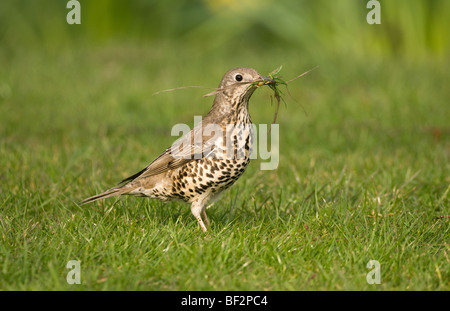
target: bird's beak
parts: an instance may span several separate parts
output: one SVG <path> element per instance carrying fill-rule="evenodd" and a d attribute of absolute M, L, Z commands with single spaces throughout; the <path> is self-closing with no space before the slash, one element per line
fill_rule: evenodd
<path fill-rule="evenodd" d="M 259 80 L 260 82 L 257 84 L 258 86 L 270 84 L 276 84 L 276 80 L 275 82 L 272 78 L 264 76 L 261 76 Z"/>
<path fill-rule="evenodd" d="M 261 77 L 263 81 L 267 81 L 271 83 L 275 83 L 275 82 L 272 78 L 264 76 Z"/>

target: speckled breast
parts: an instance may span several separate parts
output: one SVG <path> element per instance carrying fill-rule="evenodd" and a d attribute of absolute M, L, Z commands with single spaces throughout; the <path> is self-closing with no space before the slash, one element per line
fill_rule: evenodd
<path fill-rule="evenodd" d="M 249 163 L 252 150 L 253 140 L 253 128 L 252 124 L 242 125 L 237 124 L 232 126 L 225 126 L 223 138 L 217 138 L 211 150 L 206 157 L 188 162 L 184 166 L 173 172 L 173 182 L 171 192 L 171 197 L 180 199 L 187 202 L 191 202 L 199 196 L 207 196 L 217 194 L 231 186 L 243 173 Z"/>

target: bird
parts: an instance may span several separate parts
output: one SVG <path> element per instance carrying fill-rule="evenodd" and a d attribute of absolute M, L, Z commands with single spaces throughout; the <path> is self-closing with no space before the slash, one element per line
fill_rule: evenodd
<path fill-rule="evenodd" d="M 251 96 L 259 86 L 276 83 L 272 78 L 260 75 L 255 69 L 243 67 L 237 67 L 226 72 L 216 90 L 208 95 L 215 95 L 211 109 L 192 130 L 177 140 L 153 161 L 140 171 L 124 179 L 115 187 L 81 201 L 80 205 L 86 204 L 113 196 L 128 195 L 158 199 L 162 201 L 180 200 L 191 204 L 191 211 L 203 231 L 207 232 L 210 225 L 206 210 L 220 195 L 223 191 L 231 187 L 243 173 L 249 164 L 253 143 L 253 129 L 248 107 Z"/>

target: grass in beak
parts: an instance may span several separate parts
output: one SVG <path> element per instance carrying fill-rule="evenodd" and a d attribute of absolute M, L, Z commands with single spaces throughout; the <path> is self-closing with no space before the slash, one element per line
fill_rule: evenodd
<path fill-rule="evenodd" d="M 268 74 L 269 80 L 259 80 L 252 83 L 249 87 L 258 87 L 266 85 L 273 91 L 273 96 L 277 103 L 273 121 L 272 120 L 272 124 L 275 124 L 278 114 L 280 103 L 282 100 L 286 104 L 286 103 L 282 96 L 283 94 L 280 89 L 279 85 L 284 85 L 289 94 L 288 85 L 289 83 L 305 75 L 313 70 L 317 68 L 317 66 L 312 69 L 305 72 L 290 80 L 286 81 L 284 80 L 278 75 L 282 68 L 282 66 L 280 66 Z"/>

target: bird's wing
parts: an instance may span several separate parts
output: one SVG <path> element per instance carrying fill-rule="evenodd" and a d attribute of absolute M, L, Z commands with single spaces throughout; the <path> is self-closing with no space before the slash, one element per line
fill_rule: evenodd
<path fill-rule="evenodd" d="M 222 137 L 221 128 L 219 129 L 216 124 L 204 124 L 200 123 L 189 132 L 177 140 L 152 162 L 139 172 L 121 181 L 120 183 L 128 182 L 139 178 L 139 179 L 160 174 L 169 170 L 173 170 L 191 161 L 210 156 L 216 149 L 217 138 Z"/>

